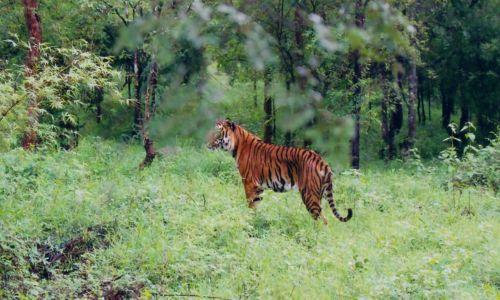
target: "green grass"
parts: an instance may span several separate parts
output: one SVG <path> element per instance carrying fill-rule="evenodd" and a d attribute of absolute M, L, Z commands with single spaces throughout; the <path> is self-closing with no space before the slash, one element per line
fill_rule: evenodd
<path fill-rule="evenodd" d="M 174 294 L 192 294 L 230 298 L 327 299 L 367 297 L 372 298 L 417 298 L 498 299 L 500 284 L 500 261 L 498 257 L 500 235 L 499 198 L 491 191 L 471 187 L 461 194 L 443 189 L 444 169 L 434 164 L 419 169 L 397 165 L 370 164 L 357 176 L 349 171 L 335 176 L 335 196 L 339 209 L 345 214 L 347 206 L 354 209 L 354 218 L 345 224 L 336 221 L 324 200 L 323 206 L 330 225 L 312 221 L 296 192 L 281 194 L 265 192 L 263 201 L 255 213 L 247 208 L 242 186 L 233 161 L 229 155 L 192 147 L 183 147 L 181 153 L 156 160 L 148 170 L 138 171 L 137 167 L 143 156 L 142 147 L 86 138 L 75 152 L 26 153 L 20 149 L 0 155 L 0 298 L 57 298 L 102 296 L 114 289 L 127 296 L 157 297 Z M 71 256 L 68 260 L 47 264 L 37 245 L 47 245 L 57 250 L 61 244 L 82 235 L 88 246 L 82 255 Z M 102 237 L 85 228 L 101 226 L 107 229 Z M 51 276 L 40 275 L 40 265 L 45 265 Z"/>

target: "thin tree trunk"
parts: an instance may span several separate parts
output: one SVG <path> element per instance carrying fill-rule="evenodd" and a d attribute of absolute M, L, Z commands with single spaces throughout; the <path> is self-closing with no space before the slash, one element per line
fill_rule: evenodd
<path fill-rule="evenodd" d="M 398 71 L 396 80 L 398 88 L 397 97 L 395 98 L 396 102 L 394 105 L 395 108 L 393 114 L 391 118 L 391 125 L 396 134 L 398 134 L 401 128 L 402 128 L 404 116 L 403 115 L 403 102 L 406 102 L 406 100 L 403 83 L 403 73 Z"/>
<path fill-rule="evenodd" d="M 430 82 L 428 85 L 427 93 L 428 107 L 428 118 L 430 122 L 431 120 L 431 97 L 433 89 L 433 88 Z"/>
<path fill-rule="evenodd" d="M 97 87 L 95 90 L 95 96 L 96 114 L 96 122 L 99 124 L 102 120 L 102 106 L 103 96 L 104 92 L 102 87 Z"/>
<path fill-rule="evenodd" d="M 391 129 L 394 133 L 394 136 L 398 134 L 402 127 L 403 121 L 403 107 L 402 100 L 400 96 L 395 96 L 394 111 L 392 112 L 391 121 Z"/>
<path fill-rule="evenodd" d="M 254 101 L 254 107 L 257 108 L 258 104 L 257 86 L 257 71 L 254 71 L 253 82 Z"/>
<path fill-rule="evenodd" d="M 402 114 L 402 110 L 398 111 L 398 99 L 397 94 L 392 85 L 392 82 L 388 81 L 384 70 L 381 76 L 383 87 L 383 98 L 381 102 L 381 114 L 382 138 L 385 144 L 381 152 L 381 156 L 387 160 L 393 160 L 396 154 L 396 149 L 395 145 L 394 140 L 396 134 L 399 130 L 395 121 L 399 118 L 398 114 Z"/>
<path fill-rule="evenodd" d="M 285 145 L 290 147 L 294 146 L 293 135 L 293 134 L 290 130 L 286 130 L 285 134 L 284 135 L 284 141 Z M 288 98 L 290 95 L 291 81 L 289 80 L 288 79 L 285 83 L 286 89 L 286 94 Z"/>
<path fill-rule="evenodd" d="M 397 149 L 395 145 L 395 137 L 399 132 L 402 126 L 403 118 L 403 111 L 401 99 L 392 85 L 391 86 L 389 91 L 389 100 L 391 111 L 391 117 L 389 126 L 388 141 L 387 140 L 388 148 L 388 159 L 394 159 L 396 155 Z"/>
<path fill-rule="evenodd" d="M 391 115 L 390 120 L 389 135 L 391 138 L 389 153 L 394 158 L 397 153 L 397 149 L 395 145 L 395 138 L 399 133 L 403 125 L 404 114 L 403 113 L 403 102 L 406 102 L 406 100 L 403 83 L 403 73 L 400 71 L 397 72 L 395 80 L 398 88 L 391 86 L 390 94 L 391 96 Z"/>
<path fill-rule="evenodd" d="M 158 80 L 157 81 L 158 71 L 158 66 L 156 58 L 156 54 L 153 49 L 153 53 L 151 57 L 151 65 L 149 77 L 149 82 L 146 93 L 144 104 L 144 117 L 142 125 L 142 129 L 143 143 L 145 151 L 145 157 L 143 161 L 140 166 L 141 169 L 150 165 L 153 161 L 156 155 L 154 148 L 154 142 L 150 137 L 148 128 L 152 116 L 156 110 L 156 91 Z M 157 19 L 158 17 L 159 19 L 161 8 L 158 2 L 153 0 L 152 3 L 153 9 L 153 13 Z"/>
<path fill-rule="evenodd" d="M 410 68 L 408 77 L 409 93 L 407 105 L 408 107 L 408 134 L 406 139 L 403 145 L 403 155 L 408 155 L 410 149 L 414 147 L 416 132 L 416 119 L 415 106 L 417 99 L 417 82 L 418 80 L 416 72 L 416 65 L 414 61 L 410 61 Z"/>
<path fill-rule="evenodd" d="M 442 127 L 447 130 L 448 134 L 451 134 L 450 128 L 447 126 L 450 124 L 452 111 L 452 105 L 451 101 L 452 101 L 450 96 L 448 93 L 447 88 L 446 90 L 443 83 L 442 83 L 440 88 L 442 103 Z"/>
<path fill-rule="evenodd" d="M 283 69 L 285 70 L 285 81 L 287 93 L 290 91 L 290 86 L 295 80 L 294 64 L 295 60 L 291 52 L 287 50 L 288 44 L 284 30 L 285 18 L 285 0 L 279 0 L 279 4 L 277 6 L 279 10 L 278 13 L 275 35 Z M 287 130 L 284 137 L 285 145 L 289 146 L 293 146 L 293 134 L 291 131 Z"/>
<path fill-rule="evenodd" d="M 295 5 L 293 29 L 294 27 L 294 38 L 296 50 L 295 60 L 297 64 L 297 68 L 303 69 L 301 70 L 296 70 L 297 74 L 296 76 L 299 88 L 302 94 L 305 96 L 308 79 L 308 75 L 304 72 L 307 68 L 305 61 L 304 50 L 305 52 L 304 34 L 305 28 L 304 11 L 302 10 L 299 2 L 298 1 Z M 304 138 L 303 143 L 304 148 L 309 148 L 312 144 L 312 140 L 309 138 Z M 315 116 L 306 123 L 306 129 L 313 127 L 315 123 Z M 314 107 L 314 103 L 306 103 L 310 107 Z"/>
<path fill-rule="evenodd" d="M 130 73 L 130 69 L 128 66 L 126 69 L 127 74 L 126 77 L 127 90 L 128 94 L 128 99 L 130 99 L 132 98 L 131 87 L 132 83 L 132 79 L 133 75 L 131 71 Z"/>
<path fill-rule="evenodd" d="M 426 121 L 425 104 L 424 99 L 424 95 L 423 84 L 420 86 L 423 88 L 419 89 L 420 98 L 419 98 L 421 102 L 422 118 L 422 122 L 425 126 Z"/>
<path fill-rule="evenodd" d="M 273 96 L 272 101 L 272 107 L 273 121 L 273 125 L 272 123 L 273 129 L 273 137 L 277 136 L 276 135 L 276 112 L 275 99 Z"/>
<path fill-rule="evenodd" d="M 418 124 L 421 124 L 422 123 L 421 108 L 421 104 L 420 89 L 417 95 L 417 112 Z"/>
<path fill-rule="evenodd" d="M 143 161 L 140 166 L 141 169 L 150 165 L 154 159 L 156 155 L 154 148 L 154 144 L 153 140 L 149 137 L 149 128 L 148 128 L 152 115 L 152 103 L 155 102 L 156 93 L 158 68 L 154 54 L 152 57 L 152 65 L 150 71 L 149 78 L 149 82 L 146 93 L 145 97 L 144 106 L 144 117 L 142 123 L 142 131 L 143 143 L 145 151 L 145 157 Z"/>
<path fill-rule="evenodd" d="M 140 50 L 135 48 L 134 53 L 133 65 L 134 79 L 135 102 L 134 105 L 134 133 L 137 134 L 141 130 L 143 121 L 142 103 L 140 89 L 141 91 L 141 78 L 142 68 L 140 58 Z"/>
<path fill-rule="evenodd" d="M 27 28 L 29 40 L 28 44 L 29 48 L 26 59 L 25 66 L 25 74 L 27 78 L 36 75 L 36 69 L 40 55 L 40 46 L 42 39 L 41 19 L 37 12 L 39 5 L 38 0 L 23 0 L 24 12 L 25 20 Z M 28 124 L 22 140 L 22 145 L 24 149 L 28 150 L 36 148 L 37 138 L 38 112 L 37 114 L 38 106 L 38 102 L 35 93 L 33 93 L 33 87 L 28 83 L 26 83 L 26 90 L 32 92 L 28 99 L 28 107 L 27 111 L 28 117 Z"/>
<path fill-rule="evenodd" d="M 470 121 L 470 115 L 468 105 L 465 103 L 464 102 L 461 106 L 461 110 L 460 125 L 460 129 L 464 127 L 466 124 L 466 123 Z"/>
<path fill-rule="evenodd" d="M 151 95 L 150 114 L 149 118 L 153 117 L 155 115 L 157 108 L 158 104 L 157 103 L 157 99 L 156 95 L 158 82 L 158 66 L 157 62 L 156 55 L 152 55 L 152 64 L 150 72 L 150 79 Z"/>
<path fill-rule="evenodd" d="M 296 49 L 296 53 L 295 58 L 298 68 L 305 68 L 304 63 L 305 65 L 304 58 L 304 38 L 303 34 L 305 25 L 305 22 L 302 14 L 303 14 L 298 3 L 295 5 L 293 29 L 294 27 L 294 38 Z M 307 82 L 307 78 L 304 73 L 297 72 L 297 77 L 300 90 L 303 91 L 305 90 Z"/>
<path fill-rule="evenodd" d="M 360 165 L 360 124 L 361 102 L 361 88 L 360 84 L 361 76 L 361 71 L 360 54 L 358 50 L 354 50 L 351 54 L 351 58 L 353 63 L 354 69 L 353 84 L 354 88 L 353 95 L 353 113 L 355 125 L 354 128 L 354 135 L 351 140 L 351 166 L 355 169 L 359 169 Z M 356 14 L 355 23 L 358 28 L 364 28 L 364 23 L 363 2 L 360 0 L 356 0 Z"/>
<path fill-rule="evenodd" d="M 285 145 L 290 147 L 294 145 L 293 139 L 293 135 L 291 131 L 289 130 L 288 129 L 285 133 L 284 137 L 284 141 Z"/>
<path fill-rule="evenodd" d="M 357 86 L 354 91 L 354 107 L 353 111 L 354 121 L 354 135 L 351 140 L 351 167 L 354 169 L 359 169 L 360 165 L 360 115 L 361 111 L 360 104 L 361 101 L 360 96 L 361 93 L 359 85 L 359 79 L 357 80 L 353 80 L 353 84 Z M 355 63 L 355 70 L 360 69 L 359 63 Z M 361 73 L 355 71 L 355 78 Z"/>
<path fill-rule="evenodd" d="M 389 140 L 388 142 L 389 130 L 388 109 L 389 99 L 387 83 L 386 84 L 385 79 L 382 75 L 383 94 L 383 98 L 381 102 L 381 128 L 382 138 L 384 142 L 384 147 L 381 151 L 380 154 L 381 158 L 388 159 L 389 159 L 388 149 Z"/>
<path fill-rule="evenodd" d="M 267 69 L 266 68 L 264 76 L 264 110 L 265 114 L 264 123 L 264 142 L 268 143 L 272 143 L 273 137 L 273 109 L 272 104 L 273 100 L 270 94 L 271 74 L 271 70 Z"/>

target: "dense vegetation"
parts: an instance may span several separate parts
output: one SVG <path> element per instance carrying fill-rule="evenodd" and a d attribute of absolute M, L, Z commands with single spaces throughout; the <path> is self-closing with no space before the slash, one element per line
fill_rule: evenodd
<path fill-rule="evenodd" d="M 500 282 L 498 253 L 500 237 L 499 201 L 500 171 L 499 109 L 500 5 L 499 0 L 368 0 L 342 1 L 332 0 L 196 1 L 178 0 L 2 0 L 0 10 L 0 298 L 149 298 L 159 296 L 242 298 L 403 298 L 498 298 Z M 296 192 L 281 194 L 265 192 L 263 204 L 254 212 L 247 209 L 240 179 L 230 155 L 205 150 L 205 139 L 217 118 L 230 118 L 269 142 L 313 149 L 322 154 L 335 170 L 335 196 L 340 212 L 352 206 L 355 216 L 347 224 L 331 221 L 327 227 L 312 221 Z"/>
<path fill-rule="evenodd" d="M 143 158 L 140 147 L 86 138 L 75 151 L 51 153 L 27 153 L 19 149 L 0 156 L 0 180 L 2 207 L 0 214 L 0 273 L 2 277 L 0 296 L 57 297 L 87 297 L 121 295 L 127 297 L 191 294 L 229 298 L 349 298 L 363 296 L 382 298 L 393 297 L 466 298 L 481 299 L 498 297 L 499 267 L 498 257 L 500 226 L 497 197 L 493 191 L 481 188 L 445 189 L 449 173 L 445 166 L 424 167 L 416 161 L 410 166 L 373 164 L 358 175 L 352 172 L 341 173 L 336 178 L 336 197 L 339 208 L 354 207 L 355 216 L 347 223 L 336 222 L 331 214 L 326 214 L 331 224 L 314 223 L 304 208 L 298 193 L 265 193 L 263 201 L 255 213 L 248 210 L 240 180 L 230 156 L 185 145 L 180 153 L 160 158 L 147 169 L 138 174 L 135 162 Z"/>

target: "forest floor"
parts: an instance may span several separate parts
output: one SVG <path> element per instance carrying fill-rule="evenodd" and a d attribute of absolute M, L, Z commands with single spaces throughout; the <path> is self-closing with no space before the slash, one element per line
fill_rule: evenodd
<path fill-rule="evenodd" d="M 144 156 L 141 147 L 95 139 L 85 139 L 74 152 L 27 153 L 21 150 L 14 150 L 0 155 L 0 298 L 49 298 L 140 297 L 145 298 L 184 295 L 227 298 L 320 299 L 369 297 L 378 298 L 423 298 L 498 299 L 500 286 L 500 215 L 498 195 L 488 189 L 470 188 L 460 192 L 445 189 L 443 166 L 428 163 L 407 165 L 372 163 L 359 173 L 347 172 L 335 175 L 335 199 L 342 215 L 348 207 L 353 207 L 354 217 L 347 224 L 336 221 L 324 200 L 323 206 L 330 225 L 312 221 L 296 192 L 282 194 L 267 192 L 256 212 L 247 209 L 242 186 L 232 158 L 224 153 L 184 146 L 180 153 L 160 158 L 148 169 L 140 171 L 136 168 Z"/>

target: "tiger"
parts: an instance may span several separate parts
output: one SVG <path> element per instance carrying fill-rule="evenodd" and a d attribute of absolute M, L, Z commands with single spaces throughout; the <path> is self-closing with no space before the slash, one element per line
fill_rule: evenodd
<path fill-rule="evenodd" d="M 230 120 L 218 120 L 215 125 L 215 129 L 208 138 L 208 149 L 213 150 L 221 149 L 231 153 L 236 162 L 237 169 L 240 173 L 249 209 L 255 209 L 257 204 L 262 200 L 261 195 L 265 189 L 270 189 L 276 192 L 284 192 L 294 188 L 299 191 L 304 204 L 315 221 L 320 217 L 324 224 L 328 224 L 327 220 L 322 213 L 321 200 L 324 196 L 328 201 L 329 205 L 335 217 L 342 222 L 346 222 L 354 216 L 350 207 L 347 211 L 347 216 L 343 217 L 337 211 L 333 197 L 333 186 L 332 182 L 333 172 L 325 160 L 318 154 L 311 150 L 293 147 L 281 146 L 263 142 L 260 138 Z"/>

